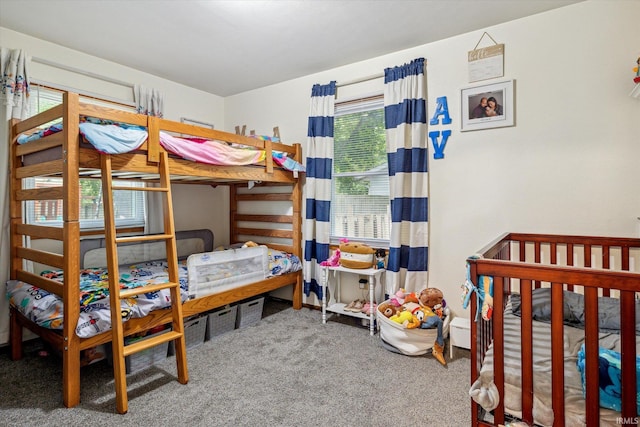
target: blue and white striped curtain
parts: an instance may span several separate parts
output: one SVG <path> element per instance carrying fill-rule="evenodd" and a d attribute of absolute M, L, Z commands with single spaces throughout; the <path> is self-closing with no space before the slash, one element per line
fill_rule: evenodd
<path fill-rule="evenodd" d="M 313 85 L 308 123 L 306 177 L 305 188 L 305 206 L 306 212 L 303 226 L 304 246 L 304 264 L 303 268 L 304 290 L 306 296 L 313 292 L 317 295 L 318 299 L 322 299 L 321 274 L 318 264 L 329 257 L 331 187 L 332 166 L 334 146 L 334 107 L 337 82 L 333 81 L 327 85 Z"/>
<path fill-rule="evenodd" d="M 391 223 L 390 247 L 386 279 L 386 293 L 391 294 L 403 287 L 407 292 L 417 292 L 428 285 L 428 178 L 427 163 L 426 88 L 424 58 L 420 58 L 402 66 L 385 69 L 384 103 L 385 107 L 385 122 L 390 183 Z"/>

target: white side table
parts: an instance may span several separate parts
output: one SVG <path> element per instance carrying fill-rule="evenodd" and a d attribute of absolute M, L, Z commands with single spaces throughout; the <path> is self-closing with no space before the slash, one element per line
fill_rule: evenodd
<path fill-rule="evenodd" d="M 458 317 L 454 317 L 451 322 L 449 326 L 449 341 L 450 347 L 449 352 L 450 358 L 454 357 L 452 351 L 454 346 L 461 348 L 470 349 L 470 321 L 468 318 Z"/>
<path fill-rule="evenodd" d="M 326 312 L 331 312 L 369 320 L 370 335 L 373 336 L 375 332 L 375 311 L 373 308 L 373 302 L 376 301 L 375 294 L 376 285 L 380 282 L 382 273 L 386 270 L 373 268 L 363 269 L 351 269 L 339 266 L 335 267 L 324 266 L 322 269 L 322 322 L 326 325 L 327 316 Z M 358 276 L 367 276 L 369 288 L 369 299 L 371 308 L 368 313 L 364 313 L 348 311 L 344 309 L 347 304 L 340 302 L 340 292 L 341 288 L 340 273 L 344 273 Z M 337 280 L 333 281 L 329 280 L 329 276 L 331 272 Z M 330 298 L 327 302 L 327 288 L 329 287 Z"/>

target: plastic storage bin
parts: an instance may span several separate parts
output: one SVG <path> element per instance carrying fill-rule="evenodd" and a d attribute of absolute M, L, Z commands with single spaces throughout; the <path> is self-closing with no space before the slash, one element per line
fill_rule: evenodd
<path fill-rule="evenodd" d="M 236 326 L 237 310 L 237 305 L 227 306 L 225 308 L 212 312 L 208 314 L 208 327 L 205 340 L 213 339 L 215 337 L 234 330 Z"/>
<path fill-rule="evenodd" d="M 169 343 L 164 343 L 125 357 L 125 368 L 127 375 L 147 368 L 153 365 L 161 362 L 167 358 Z M 136 341 L 150 338 L 170 331 L 170 328 L 156 333 L 142 337 L 137 337 L 133 338 L 129 337 L 125 339 L 125 344 L 130 344 Z"/>
<path fill-rule="evenodd" d="M 236 323 L 236 327 L 239 328 L 249 326 L 258 322 L 261 321 L 264 302 L 264 297 L 260 297 L 240 304 L 238 304 L 238 310 Z"/>
<path fill-rule="evenodd" d="M 193 317 L 184 321 L 184 325 L 186 345 L 186 349 L 191 349 L 200 345 L 204 342 L 207 325 L 207 316 L 200 316 L 198 317 Z M 169 344 L 169 356 L 175 355 L 175 344 L 172 340 Z"/>

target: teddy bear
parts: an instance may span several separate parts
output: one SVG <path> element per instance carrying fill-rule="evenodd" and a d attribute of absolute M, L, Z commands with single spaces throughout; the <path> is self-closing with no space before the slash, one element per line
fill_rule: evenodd
<path fill-rule="evenodd" d="M 386 317 L 389 318 L 397 313 L 398 310 L 397 307 L 388 302 L 383 302 L 378 306 L 378 310 Z"/>

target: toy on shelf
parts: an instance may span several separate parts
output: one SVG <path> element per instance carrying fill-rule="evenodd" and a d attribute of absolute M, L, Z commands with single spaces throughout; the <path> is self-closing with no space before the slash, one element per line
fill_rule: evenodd
<path fill-rule="evenodd" d="M 640 82 L 640 57 L 639 57 L 636 62 L 637 66 L 632 69 L 634 70 L 636 74 L 633 80 L 635 82 L 633 83 L 639 84 Z"/>

